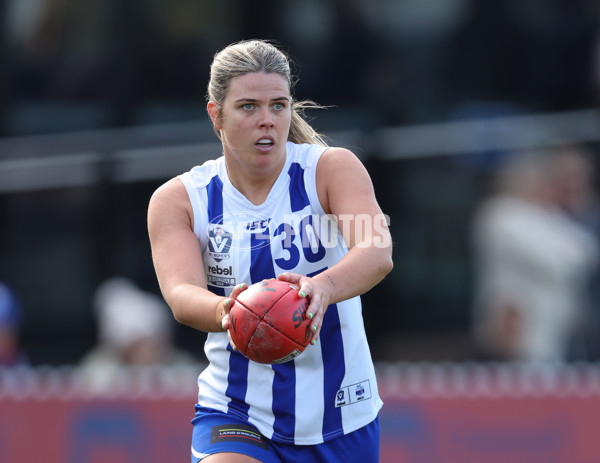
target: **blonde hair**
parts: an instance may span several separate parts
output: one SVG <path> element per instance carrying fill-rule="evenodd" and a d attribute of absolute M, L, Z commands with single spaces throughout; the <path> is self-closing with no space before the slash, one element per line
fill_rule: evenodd
<path fill-rule="evenodd" d="M 214 102 L 221 113 L 231 80 L 235 77 L 254 72 L 273 73 L 279 74 L 287 80 L 292 99 L 291 110 L 291 122 L 288 140 L 297 143 L 307 143 L 328 146 L 323 135 L 319 134 L 307 121 L 305 115 L 305 109 L 321 109 L 325 107 L 309 100 L 295 101 L 293 97 L 293 91 L 296 80 L 291 71 L 289 58 L 280 50 L 269 42 L 262 40 L 248 40 L 232 44 L 217 53 L 214 57 L 210 70 L 210 79 L 208 84 L 207 95 L 208 100 Z"/>

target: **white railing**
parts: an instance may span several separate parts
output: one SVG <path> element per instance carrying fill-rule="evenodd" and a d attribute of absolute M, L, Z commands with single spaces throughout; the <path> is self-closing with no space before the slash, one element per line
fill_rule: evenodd
<path fill-rule="evenodd" d="M 167 179 L 209 159 L 219 156 L 221 151 L 219 143 L 205 121 L 191 122 L 78 133 L 0 139 L 0 193 L 36 190 L 50 188 L 92 185 L 102 180 L 109 180 L 117 183 Z M 581 110 L 558 113 L 503 117 L 466 121 L 456 121 L 419 125 L 382 128 L 370 131 L 352 130 L 326 133 L 335 143 L 354 150 L 359 157 L 375 153 L 379 158 L 390 160 L 466 154 L 486 150 L 526 150 L 568 143 L 600 142 L 600 110 Z"/>

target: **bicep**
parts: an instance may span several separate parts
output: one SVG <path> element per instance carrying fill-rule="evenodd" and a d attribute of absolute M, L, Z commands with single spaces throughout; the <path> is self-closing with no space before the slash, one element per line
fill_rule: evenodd
<path fill-rule="evenodd" d="M 317 182 L 320 200 L 326 213 L 330 213 L 335 216 L 343 236 L 349 248 L 359 243 L 365 244 L 369 241 L 387 239 L 388 231 L 387 220 L 378 204 L 370 175 L 359 159 L 350 151 L 339 148 L 331 148 L 323 154 L 317 168 Z"/>
<path fill-rule="evenodd" d="M 202 263 L 202 255 L 199 242 L 193 231 L 191 209 L 185 188 L 179 180 L 173 180 L 157 190 L 151 198 L 148 210 L 148 230 L 152 253 L 152 258 L 159 283 L 164 296 L 168 301 L 170 293 L 179 285 L 189 284 L 206 288 L 206 279 Z"/>

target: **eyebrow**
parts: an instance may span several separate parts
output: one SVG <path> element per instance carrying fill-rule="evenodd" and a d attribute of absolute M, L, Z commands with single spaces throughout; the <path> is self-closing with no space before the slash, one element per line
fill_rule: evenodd
<path fill-rule="evenodd" d="M 259 101 L 258 99 L 250 98 L 242 98 L 235 100 L 234 103 L 249 102 L 255 102 Z M 275 98 L 271 99 L 271 101 L 284 101 L 288 102 L 291 101 L 291 97 L 280 96 Z"/>

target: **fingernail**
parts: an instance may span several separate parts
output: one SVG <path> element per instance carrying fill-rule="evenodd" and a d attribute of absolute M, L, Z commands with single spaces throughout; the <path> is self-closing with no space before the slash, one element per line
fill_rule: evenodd
<path fill-rule="evenodd" d="M 316 340 L 314 339 L 312 339 L 311 342 L 312 345 L 315 345 L 316 344 Z"/>
<path fill-rule="evenodd" d="M 226 299 L 225 303 L 228 309 L 229 307 L 230 309 L 231 303 L 231 299 L 229 298 L 227 299 Z"/>
<path fill-rule="evenodd" d="M 307 312 L 309 313 L 307 314 L 310 319 L 314 318 L 313 317 L 313 314 L 311 312 Z"/>
<path fill-rule="evenodd" d="M 240 289 L 244 289 L 246 286 L 246 284 L 245 283 L 241 283 L 240 285 Z"/>
<path fill-rule="evenodd" d="M 304 291 L 300 291 L 299 294 L 300 296 L 304 298 L 305 296 L 306 298 L 306 293 Z"/>
<path fill-rule="evenodd" d="M 312 328 L 313 332 L 316 332 L 317 330 L 317 329 L 316 325 L 313 325 Z"/>

